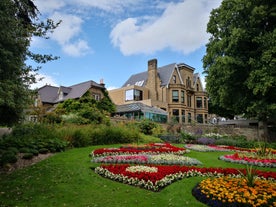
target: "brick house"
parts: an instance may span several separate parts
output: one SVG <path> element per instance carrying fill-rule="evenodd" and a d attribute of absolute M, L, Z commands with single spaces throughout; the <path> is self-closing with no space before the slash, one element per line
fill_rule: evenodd
<path fill-rule="evenodd" d="M 157 66 L 157 59 L 148 60 L 148 67 L 147 71 L 132 75 L 121 88 L 112 90 L 109 91 L 109 95 L 114 104 L 123 108 L 125 108 L 121 106 L 128 105 L 130 109 L 132 104 L 141 103 L 148 106 L 157 108 L 166 113 L 168 119 L 175 119 L 180 123 L 190 123 L 194 121 L 198 123 L 207 123 L 208 119 L 208 99 L 207 94 L 204 90 L 198 73 L 194 73 L 194 68 L 183 63 L 176 64 L 175 63 L 160 67 Z M 121 110 L 119 115 L 123 115 L 124 111 Z"/>
<path fill-rule="evenodd" d="M 88 93 L 92 96 L 93 96 L 95 100 L 101 100 L 104 96 L 103 91 L 106 90 L 105 85 L 102 80 L 99 84 L 91 80 L 85 82 L 79 83 L 68 87 L 64 86 L 56 87 L 57 86 L 46 85 L 38 89 L 37 90 L 37 94 L 33 108 L 35 108 L 31 111 L 37 111 L 38 109 L 43 110 L 43 113 L 46 113 L 52 111 L 58 103 L 60 103 L 68 99 L 78 99 L 82 97 L 83 95 Z M 34 114 L 28 116 L 28 120 L 33 121 L 37 121 L 37 116 L 38 115 Z"/>

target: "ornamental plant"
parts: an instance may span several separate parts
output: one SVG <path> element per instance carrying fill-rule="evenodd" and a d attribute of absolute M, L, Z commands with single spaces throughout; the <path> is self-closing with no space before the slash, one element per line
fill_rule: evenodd
<path fill-rule="evenodd" d="M 269 207 L 276 206 L 276 183 L 271 181 L 267 180 L 256 179 L 254 187 L 248 186 L 248 182 L 244 179 L 230 177 L 225 175 L 224 177 L 212 178 L 208 178 L 202 181 L 192 190 L 192 194 L 200 201 L 210 206 L 230 207 L 247 206 L 256 206 Z"/>
<path fill-rule="evenodd" d="M 241 174 L 237 169 L 231 168 L 202 168 L 193 166 L 167 165 L 137 165 L 133 168 L 141 170 L 129 170 L 133 165 L 128 164 L 124 164 L 116 165 L 110 164 L 112 165 L 102 165 L 95 168 L 95 172 L 100 175 L 107 178 L 120 182 L 127 184 L 136 186 L 150 190 L 155 191 L 159 191 L 166 186 L 180 179 L 197 176 L 208 177 L 223 177 L 227 175 L 234 178 L 241 178 Z M 269 180 L 275 183 L 276 177 L 276 172 L 267 172 L 256 170 L 255 172 L 259 179 L 264 180 Z M 246 170 L 241 170 L 242 173 Z"/>
<path fill-rule="evenodd" d="M 244 173 L 240 171 L 241 174 L 243 178 L 247 181 L 247 185 L 250 187 L 254 187 L 255 181 L 255 177 L 257 176 L 256 171 L 257 170 L 252 168 L 254 167 L 251 165 L 246 165 L 246 173 Z"/>
<path fill-rule="evenodd" d="M 113 155 L 132 154 L 151 154 L 170 153 L 180 155 L 184 154 L 188 152 L 189 151 L 184 148 L 176 147 L 168 143 L 152 143 L 145 145 L 142 147 L 138 145 L 139 146 L 128 146 L 130 145 L 119 147 L 121 148 L 103 148 L 97 149 L 91 152 L 90 156 L 95 157 Z"/>

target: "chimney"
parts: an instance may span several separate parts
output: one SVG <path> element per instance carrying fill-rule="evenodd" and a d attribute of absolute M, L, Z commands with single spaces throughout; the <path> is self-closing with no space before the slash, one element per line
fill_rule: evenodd
<path fill-rule="evenodd" d="M 100 86 L 101 84 L 104 88 L 105 87 L 104 80 L 102 79 L 100 79 Z"/>
<path fill-rule="evenodd" d="M 158 75 L 157 74 L 157 59 L 153 59 L 148 61 L 148 73 L 147 86 L 149 90 L 149 93 L 150 99 L 154 100 L 158 100 L 157 85 L 158 81 L 157 80 Z"/>
<path fill-rule="evenodd" d="M 149 60 L 148 63 L 148 71 L 153 70 L 157 70 L 157 59 L 151 59 L 153 60 Z"/>

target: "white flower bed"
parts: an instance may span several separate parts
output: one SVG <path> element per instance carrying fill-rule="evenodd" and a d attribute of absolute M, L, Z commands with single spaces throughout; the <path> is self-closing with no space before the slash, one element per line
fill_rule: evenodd
<path fill-rule="evenodd" d="M 191 144 L 186 144 L 184 147 L 191 150 L 203 152 L 221 151 L 230 151 L 232 150 L 221 148 L 223 147 L 215 146 L 217 147 L 212 147 L 207 145 Z"/>
<path fill-rule="evenodd" d="M 167 154 L 150 155 L 146 154 L 128 155 L 117 155 L 111 156 L 97 157 L 93 159 L 92 158 L 92 162 L 101 163 L 121 163 L 142 164 L 157 164 L 178 165 L 202 165 L 202 163 L 198 160 L 197 159 L 184 156 L 166 153 Z"/>

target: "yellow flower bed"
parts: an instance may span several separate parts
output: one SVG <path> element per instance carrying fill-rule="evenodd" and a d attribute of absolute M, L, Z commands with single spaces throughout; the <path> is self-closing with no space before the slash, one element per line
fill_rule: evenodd
<path fill-rule="evenodd" d="M 246 179 L 240 178 L 233 178 L 226 176 L 225 177 L 213 178 L 209 178 L 204 180 L 199 183 L 199 188 L 201 193 L 205 195 L 208 199 L 217 200 L 223 203 L 229 203 L 227 204 L 234 203 L 243 206 L 243 204 L 249 204 L 252 206 L 276 206 L 276 183 L 271 181 L 266 180 L 256 179 L 253 187 L 248 186 Z"/>

